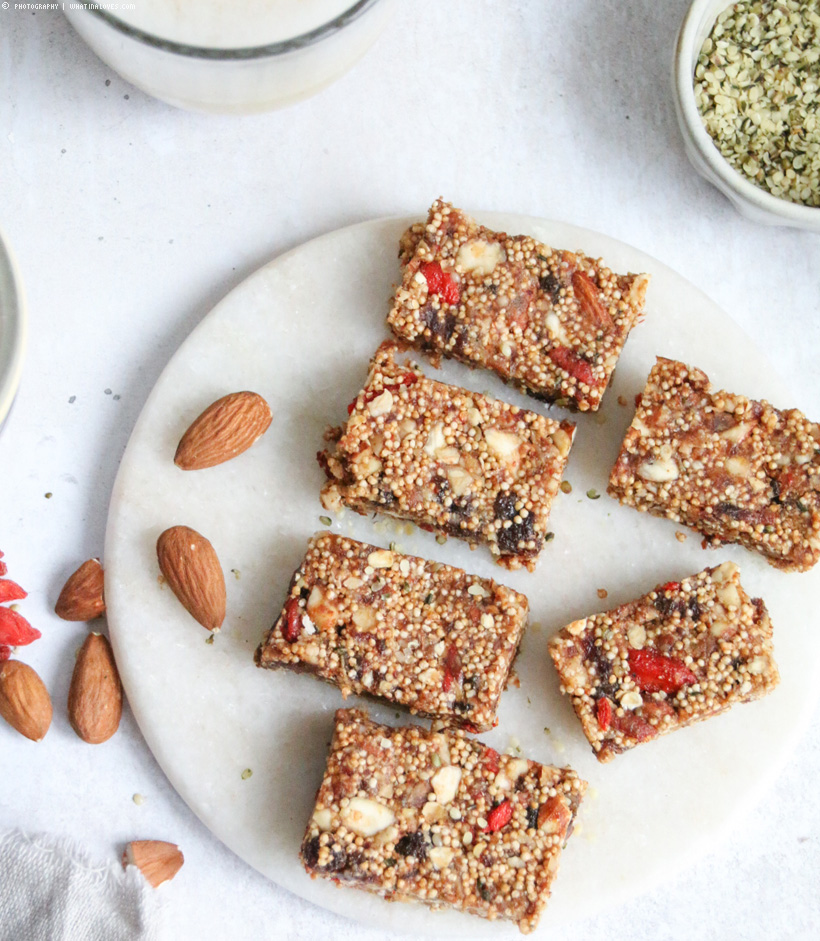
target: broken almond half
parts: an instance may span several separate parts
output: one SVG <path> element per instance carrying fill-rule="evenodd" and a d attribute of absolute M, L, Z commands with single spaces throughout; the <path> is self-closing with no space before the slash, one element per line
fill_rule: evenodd
<path fill-rule="evenodd" d="M 86 621 L 94 619 L 105 613 L 105 604 L 103 594 L 103 584 L 104 580 L 103 569 L 99 559 L 95 558 L 86 561 L 67 579 L 55 606 L 55 613 L 63 619 L 73 621 Z"/>
<path fill-rule="evenodd" d="M 226 588 L 223 572 L 217 555 L 209 540 L 190 527 L 179 525 L 165 530 L 159 537 L 157 543 L 157 554 L 160 570 L 176 596 L 190 614 L 209 631 L 218 631 L 224 621 L 226 610 Z"/>
<path fill-rule="evenodd" d="M 50 727 L 52 716 L 52 703 L 48 692 L 43 682 L 33 669 L 20 661 L 9 660 L 0 664 L 0 714 L 10 726 L 30 740 L 37 742 L 41 741 Z"/>
<path fill-rule="evenodd" d="M 174 877 L 184 863 L 184 857 L 178 846 L 169 842 L 153 840 L 144 840 L 127 843 L 122 858 L 123 869 L 132 864 L 140 870 L 150 884 L 155 888 Z"/>
<path fill-rule="evenodd" d="M 68 699 L 68 718 L 73 729 L 82 740 L 90 744 L 97 744 L 107 741 L 117 730 L 121 719 L 123 694 L 122 687 L 111 647 L 107 638 L 97 633 L 91 633 L 86 639 L 79 651 L 72 676 Z"/>
<path fill-rule="evenodd" d="M 247 450 L 267 431 L 272 419 L 270 408 L 263 397 L 247 390 L 227 395 L 214 402 L 196 418 L 180 440 L 173 462 L 183 470 L 196 470 L 215 466 L 231 459 Z"/>

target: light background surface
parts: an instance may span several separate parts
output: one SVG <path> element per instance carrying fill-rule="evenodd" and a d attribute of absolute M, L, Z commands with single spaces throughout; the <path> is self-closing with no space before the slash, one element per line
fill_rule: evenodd
<path fill-rule="evenodd" d="M 385 215 L 422 214 L 435 195 L 478 210 L 526 213 L 600 231 L 646 251 L 699 287 L 753 336 L 793 391 L 791 404 L 819 417 L 820 239 L 798 231 L 765 229 L 746 222 L 687 165 L 673 116 L 669 83 L 674 36 L 687 4 L 676 2 L 419 0 L 405 5 L 380 41 L 352 73 L 318 97 L 287 111 L 253 118 L 225 118 L 177 112 L 126 85 L 86 49 L 59 13 L 0 12 L 0 221 L 17 256 L 30 304 L 30 345 L 20 393 L 0 439 L 0 543 L 12 577 L 31 592 L 20 609 L 45 635 L 25 656 L 52 690 L 57 714 L 46 741 L 35 746 L 0 727 L 0 825 L 71 835 L 100 859 L 114 858 L 128 838 L 163 837 L 182 844 L 187 864 L 162 894 L 166 937 L 201 938 L 318 936 L 359 941 L 390 936 L 323 911 L 274 886 L 224 848 L 169 787 L 128 712 L 118 735 L 104 746 L 88 747 L 73 736 L 63 710 L 75 653 L 86 627 L 61 622 L 50 612 L 60 586 L 79 561 L 102 552 L 108 504 L 120 457 L 149 392 L 174 351 L 215 303 L 267 259 L 339 226 Z M 550 938 L 724 938 L 813 938 L 820 929 L 816 884 L 820 860 L 820 812 L 813 790 L 820 771 L 818 737 L 811 728 L 782 775 L 726 842 L 668 885 L 598 916 L 549 931 Z M 728 343 L 709 357 L 735 359 L 739 352 Z M 668 330 L 686 329 L 684 314 Z"/>

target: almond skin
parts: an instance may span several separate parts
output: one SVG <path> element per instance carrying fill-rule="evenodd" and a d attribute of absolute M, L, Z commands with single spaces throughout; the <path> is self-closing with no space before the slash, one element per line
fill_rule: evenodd
<path fill-rule="evenodd" d="M 105 613 L 105 604 L 103 594 L 104 574 L 99 559 L 95 558 L 86 561 L 67 579 L 55 606 L 55 613 L 63 619 L 73 621 L 86 621 L 95 619 Z"/>
<path fill-rule="evenodd" d="M 272 421 L 271 411 L 265 399 L 256 393 L 247 390 L 227 395 L 211 404 L 191 425 L 182 437 L 176 451 L 174 463 L 183 470 L 197 470 L 214 466 L 229 460 L 245 451 L 266 432 Z"/>
<path fill-rule="evenodd" d="M 117 730 L 121 719 L 123 695 L 121 683 L 111 647 L 107 638 L 97 633 L 92 633 L 87 637 L 78 654 L 73 673 L 68 698 L 68 718 L 73 729 L 82 740 L 90 744 L 97 744 L 107 741 Z"/>
<path fill-rule="evenodd" d="M 19 661 L 11 660 L 0 664 L 0 714 L 16 731 L 35 742 L 41 741 L 49 729 L 52 717 L 52 703 L 46 687 L 36 672 L 29 666 Z"/>
<path fill-rule="evenodd" d="M 177 845 L 168 842 L 152 840 L 142 841 L 133 841 L 126 845 L 122 858 L 123 869 L 130 865 L 136 865 L 154 888 L 173 878 L 182 866 L 185 858 Z"/>
<path fill-rule="evenodd" d="M 160 570 L 176 596 L 190 614 L 209 631 L 218 631 L 224 621 L 226 608 L 226 590 L 224 577 L 218 557 L 211 543 L 203 536 L 189 527 L 180 525 L 169 528 L 160 535 L 157 542 L 157 554 Z"/>

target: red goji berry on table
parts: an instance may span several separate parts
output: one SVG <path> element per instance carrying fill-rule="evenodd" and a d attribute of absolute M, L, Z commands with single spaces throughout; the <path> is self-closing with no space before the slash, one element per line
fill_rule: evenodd
<path fill-rule="evenodd" d="M 13 647 L 26 645 L 41 637 L 40 631 L 32 627 L 27 620 L 16 612 L 8 608 L 0 606 L 0 644 Z"/>
<path fill-rule="evenodd" d="M 16 583 L 10 579 L 0 578 L 0 603 L 19 600 L 26 598 L 28 593 Z"/>
<path fill-rule="evenodd" d="M 11 654 L 11 647 L 4 645 L 0 645 L 0 663 L 6 661 L 10 658 Z"/>

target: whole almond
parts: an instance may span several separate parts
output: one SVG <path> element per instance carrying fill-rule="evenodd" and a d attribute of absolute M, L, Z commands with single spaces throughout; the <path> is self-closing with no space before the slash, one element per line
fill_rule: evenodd
<path fill-rule="evenodd" d="M 117 730 L 121 719 L 123 694 L 121 683 L 111 647 L 107 638 L 97 633 L 90 633 L 78 653 L 73 673 L 68 698 L 68 718 L 73 729 L 82 740 L 91 744 L 98 744 L 107 741 Z"/>
<path fill-rule="evenodd" d="M 126 845 L 122 858 L 123 869 L 132 864 L 137 866 L 151 885 L 155 888 L 164 882 L 173 878 L 182 866 L 185 858 L 177 845 L 168 842 L 152 840 L 131 841 Z"/>
<path fill-rule="evenodd" d="M 11 660 L 0 664 L 0 715 L 18 732 L 33 741 L 40 742 L 49 730 L 52 717 L 52 703 L 46 687 L 36 672 L 29 666 L 19 661 Z"/>
<path fill-rule="evenodd" d="M 86 561 L 67 579 L 55 606 L 55 611 L 59 617 L 72 621 L 86 621 L 94 619 L 105 613 L 105 604 L 103 596 L 104 579 L 103 570 L 99 559 L 95 558 Z"/>
<path fill-rule="evenodd" d="M 269 427 L 272 419 L 270 409 L 265 399 L 256 393 L 248 391 L 241 391 L 224 396 L 210 405 L 191 425 L 182 437 L 177 448 L 174 463 L 183 470 L 194 470 L 208 468 L 229 460 L 247 450 Z"/>
<path fill-rule="evenodd" d="M 157 554 L 160 570 L 176 596 L 190 614 L 207 630 L 218 631 L 224 621 L 226 608 L 226 590 L 224 577 L 218 557 L 211 543 L 196 531 L 186 526 L 179 525 L 166 529 L 157 540 Z"/>

